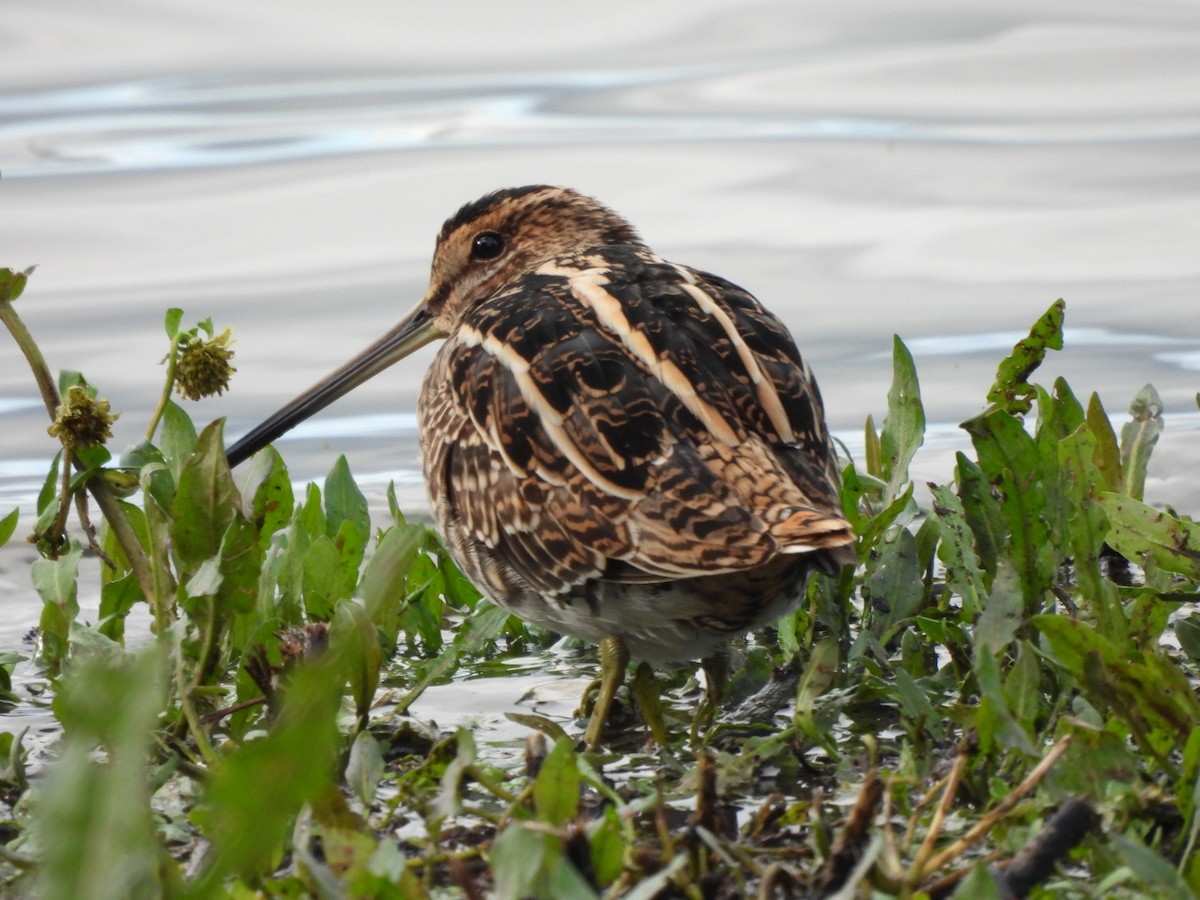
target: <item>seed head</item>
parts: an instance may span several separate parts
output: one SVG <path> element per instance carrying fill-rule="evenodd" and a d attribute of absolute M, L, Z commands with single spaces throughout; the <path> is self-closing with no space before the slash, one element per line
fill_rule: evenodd
<path fill-rule="evenodd" d="M 231 376 L 237 370 L 228 363 L 235 353 L 229 346 L 232 342 L 231 329 L 227 328 L 224 332 L 207 340 L 197 336 L 191 338 L 181 350 L 176 364 L 175 387 L 180 394 L 192 400 L 198 400 L 206 396 L 219 395 L 228 387 Z"/>
<path fill-rule="evenodd" d="M 48 429 L 49 434 L 60 439 L 66 447 L 88 447 L 105 443 L 111 436 L 111 426 L 119 416 L 110 412 L 109 402 L 104 399 L 97 399 L 92 396 L 85 385 L 77 384 L 69 388 L 66 396 L 57 409 L 54 422 Z"/>

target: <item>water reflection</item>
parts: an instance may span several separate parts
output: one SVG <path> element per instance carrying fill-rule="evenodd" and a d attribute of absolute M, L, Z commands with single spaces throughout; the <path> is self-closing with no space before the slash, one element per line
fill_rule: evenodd
<path fill-rule="evenodd" d="M 728 68 L 490 74 L 484 77 L 341 79 L 275 82 L 239 82 L 226 77 L 160 79 L 0 96 L 0 142 L 29 142 L 27 159 L 6 165 L 5 178 L 200 169 L 267 164 L 434 147 L 570 144 L 599 138 L 628 142 L 811 139 L 922 140 L 952 137 L 953 128 L 935 129 L 884 118 L 706 113 L 686 106 L 653 114 L 620 114 L 621 103 L 603 100 L 611 92 L 725 75 Z M 597 101 L 609 111 L 601 114 L 593 107 Z"/>

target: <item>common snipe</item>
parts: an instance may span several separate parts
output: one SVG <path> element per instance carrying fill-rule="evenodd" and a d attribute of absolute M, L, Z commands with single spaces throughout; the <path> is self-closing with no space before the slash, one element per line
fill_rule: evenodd
<path fill-rule="evenodd" d="M 749 293 L 722 278 L 663 260 L 642 241 L 628 222 L 596 201 L 560 187 L 532 186 L 495 191 L 457 211 L 439 233 L 428 291 L 413 312 L 366 351 L 297 398 L 228 449 L 234 465 L 340 396 L 430 341 L 446 338 L 425 377 L 417 404 L 423 465 L 436 524 L 457 564 L 490 598 L 528 621 L 602 644 L 602 685 L 585 738 L 594 748 L 629 656 L 652 663 L 704 659 L 711 692 L 719 689 L 728 640 L 782 616 L 798 601 L 810 570 L 832 571 L 853 559 L 851 528 L 840 512 L 835 462 L 818 388 L 786 328 Z"/>

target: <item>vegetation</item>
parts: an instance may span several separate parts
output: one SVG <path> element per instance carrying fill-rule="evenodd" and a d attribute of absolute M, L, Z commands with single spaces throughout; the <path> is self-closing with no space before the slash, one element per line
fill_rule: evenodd
<path fill-rule="evenodd" d="M 844 505 L 858 535 L 858 571 L 812 582 L 803 607 L 742 647 L 727 713 L 694 741 L 687 732 L 699 690 L 692 673 L 659 674 L 671 743 L 649 750 L 640 724 L 624 729 L 614 756 L 577 753 L 578 725 L 522 716 L 530 731 L 524 762 L 477 743 L 469 730 L 437 734 L 404 713 L 429 685 L 486 671 L 490 660 L 529 653 L 553 640 L 478 597 L 425 526 L 406 522 L 389 490 L 390 520 L 374 523 L 344 460 L 297 497 L 279 454 L 263 450 L 235 477 L 225 462 L 221 421 L 197 429 L 170 391 L 197 396 L 227 387 L 231 346 L 208 322 L 182 331 L 180 310 L 167 313 L 167 387 L 144 440 L 117 461 L 102 444 L 113 413 L 78 372 L 54 381 L 14 310 L 29 274 L 0 269 L 0 315 L 30 362 L 63 448 L 42 490 L 32 536 L 43 556 L 30 573 L 44 604 L 37 650 L 64 734 L 46 775 L 27 780 L 22 736 L 2 735 L 0 875 L 9 894 L 48 897 L 705 897 L 896 896 L 1185 897 L 1200 889 L 1200 706 L 1196 692 L 1200 623 L 1191 606 L 1200 583 L 1200 525 L 1141 502 L 1148 461 L 1162 424 L 1160 400 L 1149 386 L 1136 395 L 1119 437 L 1096 396 L 1082 403 L 1063 380 L 1047 388 L 1030 381 L 1048 349 L 1061 349 L 1063 302 L 1055 303 L 1001 364 L 983 411 L 963 424 L 975 452 L 959 454 L 950 482 L 917 488 L 908 472 L 925 427 L 917 375 L 904 343 L 895 339 L 894 379 L 882 428 L 867 420 L 865 459 L 846 463 Z M 94 627 L 78 621 L 79 568 L 99 569 L 101 619 Z M 153 616 L 153 637 L 126 649 L 126 614 L 144 602 Z M 0 544 L 16 534 L 17 511 L 0 518 Z M 16 654 L 0 657 L 0 682 L 7 682 Z M 91 527 L 89 493 L 103 520 Z M 65 529 L 73 506 L 81 528 Z"/>

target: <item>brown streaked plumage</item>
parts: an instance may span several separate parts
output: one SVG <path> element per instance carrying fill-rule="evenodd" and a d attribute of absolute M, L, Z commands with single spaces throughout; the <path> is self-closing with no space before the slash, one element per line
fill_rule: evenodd
<path fill-rule="evenodd" d="M 748 292 L 716 276 L 665 261 L 646 246 L 627 222 L 598 202 L 565 188 L 533 186 L 494 192 L 462 208 L 439 233 L 428 293 L 412 314 L 370 348 L 232 446 L 228 456 L 234 464 L 347 391 L 431 339 L 446 338 L 423 382 L 418 405 L 423 463 L 436 523 L 458 565 L 489 597 L 529 621 L 610 646 L 604 660 L 627 653 L 653 663 L 718 656 L 730 638 L 780 617 L 797 602 L 810 570 L 832 571 L 852 558 L 853 535 L 840 510 L 835 459 L 815 382 L 786 328 Z M 599 740 L 596 717 L 588 729 L 589 745 Z"/>

